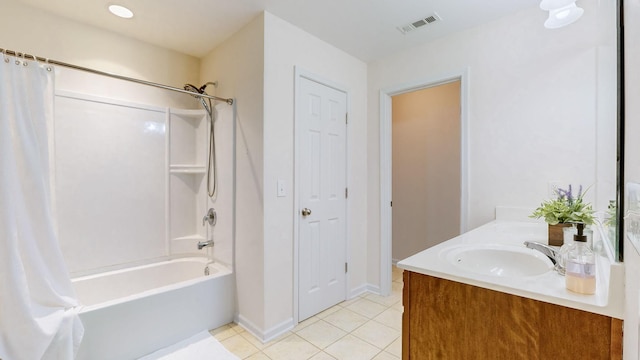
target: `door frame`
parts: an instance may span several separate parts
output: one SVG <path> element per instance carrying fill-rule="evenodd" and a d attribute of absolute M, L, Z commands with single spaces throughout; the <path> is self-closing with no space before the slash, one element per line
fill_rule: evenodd
<path fill-rule="evenodd" d="M 330 80 L 304 69 L 299 66 L 294 66 L 294 150 L 293 154 L 294 162 L 294 172 L 293 217 L 294 219 L 293 248 L 293 322 L 294 326 L 299 323 L 299 238 L 300 218 L 298 215 L 300 208 L 300 186 L 299 182 L 300 176 L 300 156 L 298 156 L 300 147 L 300 141 L 298 121 L 298 112 L 302 104 L 300 104 L 301 98 L 299 94 L 300 88 L 300 81 L 304 78 L 345 93 L 346 97 L 346 112 L 349 113 L 350 109 L 350 93 L 345 87 Z M 347 197 L 345 207 L 345 260 L 348 264 L 350 260 L 349 243 L 349 231 L 350 227 L 349 216 L 349 202 Z M 345 185 L 349 188 L 349 140 L 349 128 L 347 123 L 345 131 Z M 345 299 L 349 298 L 350 279 L 348 271 L 345 275 Z"/>
<path fill-rule="evenodd" d="M 469 67 L 460 70 L 442 74 L 432 77 L 401 84 L 380 90 L 379 99 L 380 111 L 380 137 L 379 141 L 380 155 L 380 285 L 380 294 L 386 296 L 391 293 L 392 269 L 388 265 L 392 263 L 392 144 L 392 96 L 429 88 L 460 80 L 460 106 L 461 166 L 460 233 L 467 232 L 469 213 L 469 108 Z"/>

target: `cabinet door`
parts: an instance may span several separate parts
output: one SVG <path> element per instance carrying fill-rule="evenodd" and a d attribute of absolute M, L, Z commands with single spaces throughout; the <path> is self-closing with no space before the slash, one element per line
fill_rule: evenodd
<path fill-rule="evenodd" d="M 465 319 L 466 290 L 459 284 L 448 281 L 439 281 L 435 278 L 418 275 L 405 270 L 403 329 L 403 359 L 466 359 L 465 344 Z M 408 342 L 404 342 L 404 337 L 408 337 Z"/>
<path fill-rule="evenodd" d="M 403 359 L 421 360 L 426 359 L 520 359 L 527 360 L 550 359 L 622 359 L 622 321 L 605 316 L 459 283 L 405 271 L 404 275 L 405 285 L 403 296 L 404 311 L 403 318 Z"/>

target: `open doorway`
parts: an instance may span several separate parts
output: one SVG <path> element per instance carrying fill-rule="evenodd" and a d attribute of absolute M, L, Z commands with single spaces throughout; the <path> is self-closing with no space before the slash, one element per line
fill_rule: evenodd
<path fill-rule="evenodd" d="M 422 90 L 456 82 L 459 84 L 459 190 L 459 229 L 458 233 L 463 233 L 467 230 L 468 208 L 468 180 L 469 174 L 468 157 L 468 102 L 469 80 L 468 68 L 461 71 L 442 75 L 438 77 L 416 81 L 380 90 L 380 269 L 380 293 L 385 296 L 390 294 L 392 281 L 392 220 L 394 215 L 392 211 L 396 209 L 395 198 L 392 204 L 392 162 L 392 129 L 393 97 Z M 432 245 L 423 243 L 418 251 Z M 398 254 L 395 260 L 401 260 L 403 255 Z M 416 217 L 412 216 L 415 221 L 423 221 Z M 412 176 L 410 171 L 407 176 Z"/>
<path fill-rule="evenodd" d="M 392 255 L 393 263 L 460 234 L 461 158 L 460 83 L 458 79 L 451 82 L 392 96 Z"/>

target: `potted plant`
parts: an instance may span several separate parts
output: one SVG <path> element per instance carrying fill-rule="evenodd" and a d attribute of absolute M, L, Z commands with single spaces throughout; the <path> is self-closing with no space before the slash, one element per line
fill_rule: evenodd
<path fill-rule="evenodd" d="M 571 184 L 566 191 L 559 188 L 555 191 L 557 197 L 553 199 L 545 201 L 532 213 L 530 217 L 535 218 L 543 218 L 549 225 L 549 245 L 560 246 L 563 244 L 563 228 L 571 226 L 574 223 L 583 223 L 587 225 L 593 224 L 594 220 L 592 205 L 584 201 L 584 194 L 582 191 L 582 186 L 580 186 L 577 196 L 573 196 Z"/>

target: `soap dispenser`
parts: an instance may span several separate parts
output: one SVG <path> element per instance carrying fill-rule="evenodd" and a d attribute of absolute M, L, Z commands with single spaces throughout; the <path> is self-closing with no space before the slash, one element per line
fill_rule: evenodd
<path fill-rule="evenodd" d="M 572 226 L 563 228 L 563 245 L 560 247 L 558 259 L 559 264 L 558 265 L 557 270 L 560 275 L 565 275 L 566 264 L 566 260 L 569 252 L 575 247 L 573 239 L 576 233 L 576 228 L 574 223 Z"/>
<path fill-rule="evenodd" d="M 587 244 L 587 238 L 584 234 L 584 224 L 578 222 L 577 227 L 577 233 L 574 237 L 574 245 L 567 254 L 565 265 L 565 270 L 566 288 L 571 291 L 582 294 L 594 294 L 596 289 L 596 275 L 595 256 Z"/>

